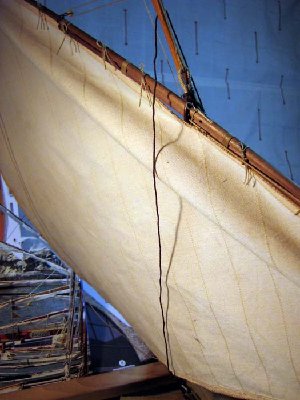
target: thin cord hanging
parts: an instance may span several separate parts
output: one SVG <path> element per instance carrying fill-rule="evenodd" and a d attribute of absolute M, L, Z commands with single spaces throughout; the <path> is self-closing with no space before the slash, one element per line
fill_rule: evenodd
<path fill-rule="evenodd" d="M 93 1 L 89 1 L 85 3 L 80 4 L 74 7 L 70 10 L 63 14 L 62 13 L 63 16 L 74 17 L 81 16 L 92 12 L 97 10 L 122 2 L 127 0 L 113 0 L 107 3 L 99 5 L 90 9 L 82 11 L 78 13 L 74 13 L 74 10 L 88 5 L 96 2 L 100 0 L 95 0 Z"/>
<path fill-rule="evenodd" d="M 73 11 L 80 8 L 96 3 L 101 1 L 103 0 L 90 0 L 85 2 L 84 2 L 77 5 L 71 7 L 70 5 L 70 7 Z"/>
<path fill-rule="evenodd" d="M 162 247 L 161 242 L 160 223 L 160 219 L 158 201 L 158 195 L 156 177 L 157 179 L 156 170 L 156 134 L 155 111 L 156 90 L 157 86 L 157 75 L 156 64 L 158 52 L 157 44 L 158 34 L 157 36 L 158 16 L 155 19 L 155 50 L 153 62 L 154 74 L 154 79 L 155 81 L 153 93 L 152 112 L 153 134 L 153 155 L 152 166 L 153 184 L 155 196 L 155 201 L 157 221 L 157 234 L 158 238 L 159 258 L 159 301 L 160 305 L 163 328 L 163 332 L 165 347 L 167 368 L 169 369 L 169 363 L 168 344 L 166 330 L 166 324 L 162 300 Z"/>

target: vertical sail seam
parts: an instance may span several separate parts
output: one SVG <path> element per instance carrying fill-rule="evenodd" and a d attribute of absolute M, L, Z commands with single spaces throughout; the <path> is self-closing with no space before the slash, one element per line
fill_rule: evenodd
<path fill-rule="evenodd" d="M 290 342 L 288 334 L 287 327 L 286 319 L 284 313 L 283 305 L 278 286 L 277 286 L 272 268 L 270 268 L 269 264 L 265 263 L 271 277 L 275 292 L 278 299 L 279 306 L 282 320 L 287 344 L 290 361 L 297 381 L 300 386 L 300 381 L 299 377 L 294 361 L 292 354 Z M 258 190 L 256 188 L 255 192 L 258 205 L 258 209 L 261 217 L 261 224 L 263 228 L 264 235 L 267 248 L 272 264 L 278 269 L 278 267 L 272 254 L 269 240 L 267 232 L 266 225 L 264 218 L 260 197 Z"/>
<path fill-rule="evenodd" d="M 206 178 L 207 180 L 209 200 L 211 205 L 212 211 L 214 215 L 215 219 L 223 240 L 227 257 L 235 278 L 238 291 L 241 302 L 242 311 L 243 311 L 244 318 L 252 344 L 254 348 L 258 358 L 265 373 L 268 389 L 268 393 L 273 396 L 271 391 L 270 378 L 266 367 L 263 360 L 262 356 L 259 351 L 253 335 L 251 330 L 248 318 L 246 311 L 245 304 L 240 283 L 237 271 L 235 267 L 231 256 L 226 238 L 224 234 L 224 231 L 218 216 L 212 200 L 210 186 L 209 176 L 207 166 L 207 162 L 205 152 L 203 152 L 204 156 L 204 162 Z"/>

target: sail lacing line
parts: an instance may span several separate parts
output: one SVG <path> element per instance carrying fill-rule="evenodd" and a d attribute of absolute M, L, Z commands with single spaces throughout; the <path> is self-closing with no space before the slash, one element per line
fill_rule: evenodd
<path fill-rule="evenodd" d="M 60 45 L 57 51 L 57 55 L 58 55 L 67 37 L 68 33 L 68 27 L 70 24 L 70 22 L 65 22 L 67 21 L 63 20 L 59 22 L 60 28 L 63 31 L 64 35 L 64 36 Z M 79 44 L 77 40 L 74 40 L 70 35 L 69 38 L 70 47 L 72 55 L 75 53 L 79 53 L 80 51 Z M 73 50 L 74 48 L 74 52 Z"/>
<path fill-rule="evenodd" d="M 96 44 L 99 48 L 100 49 L 102 49 L 102 58 L 105 70 L 106 70 L 106 61 L 108 58 L 107 49 L 105 45 L 105 44 L 100 43 L 97 39 Z"/>
<path fill-rule="evenodd" d="M 69 10 L 62 14 L 64 16 L 75 17 L 87 14 L 92 12 L 121 2 L 125 1 L 127 0 L 113 0 L 107 3 L 103 4 L 104 3 L 97 5 L 97 6 L 90 9 L 78 12 L 78 13 L 73 11 L 92 4 L 100 1 L 102 0 L 92 0 L 80 4 L 75 6 L 70 10 Z"/>
<path fill-rule="evenodd" d="M 0 303 L 0 309 L 2 309 L 12 304 L 25 302 L 29 300 L 29 303 L 25 304 L 24 308 L 25 307 L 28 307 L 31 303 L 35 299 L 39 300 L 39 297 L 45 297 L 45 295 L 51 295 L 51 297 L 54 297 L 57 292 L 59 292 L 58 294 L 66 293 L 69 287 L 68 285 L 65 285 L 52 289 L 45 290 L 37 293 L 30 292 L 29 294 L 23 296 L 19 296 L 16 300 L 13 299 Z M 44 284 L 44 280 L 43 279 L 42 284 Z"/>
<path fill-rule="evenodd" d="M 145 92 L 149 103 L 149 106 L 152 107 L 152 100 L 151 95 L 147 87 L 146 78 L 145 80 L 146 75 L 144 72 L 144 64 L 141 64 L 139 68 L 142 73 L 140 85 L 140 90 L 139 103 L 139 107 L 141 107 L 143 95 L 143 91 Z"/>
<path fill-rule="evenodd" d="M 246 173 L 245 176 L 244 183 L 247 187 L 249 185 L 253 178 L 253 187 L 254 187 L 256 182 L 255 177 L 251 168 L 249 164 L 249 161 L 246 153 L 248 148 L 249 148 L 245 143 L 241 142 L 240 143 L 242 153 L 243 165 L 244 163 Z"/>
<path fill-rule="evenodd" d="M 64 21 L 61 24 L 62 31 L 64 32 L 64 36 L 60 45 L 57 51 L 57 55 L 58 55 L 66 39 L 68 26 L 69 24 Z"/>
<path fill-rule="evenodd" d="M 39 15 L 37 25 L 37 30 L 41 29 L 42 30 L 48 30 L 49 32 L 49 28 L 45 14 L 39 8 Z"/>

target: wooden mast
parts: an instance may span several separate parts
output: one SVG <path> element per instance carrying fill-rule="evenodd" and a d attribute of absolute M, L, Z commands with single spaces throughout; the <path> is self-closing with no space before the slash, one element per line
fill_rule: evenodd
<path fill-rule="evenodd" d="M 177 47 L 175 43 L 175 39 L 169 23 L 169 20 L 167 16 L 161 0 L 152 0 L 153 6 L 156 12 L 158 18 L 160 22 L 167 42 L 177 71 L 179 76 L 179 80 L 182 87 L 186 94 L 188 90 L 188 85 L 186 73 L 186 67 L 183 62 L 180 55 Z"/>
<path fill-rule="evenodd" d="M 152 3 L 162 28 L 171 53 L 177 72 L 179 82 L 184 92 L 183 97 L 187 102 L 191 104 L 205 114 L 202 103 L 198 94 L 185 59 L 174 31 L 171 21 L 167 12 L 163 4 L 162 0 L 152 0 Z M 186 109 L 185 116 L 184 116 L 187 122 L 189 118 L 189 111 L 190 110 Z"/>
<path fill-rule="evenodd" d="M 204 109 L 201 101 L 196 89 L 193 81 L 188 67 L 185 59 L 182 52 L 177 38 L 174 32 L 172 24 L 167 12 L 164 7 L 162 0 L 151 0 L 156 13 L 161 25 L 168 45 L 176 68 L 178 76 L 179 82 L 183 89 L 184 93 L 183 98 L 189 103 L 190 103 L 204 113 Z M 185 120 L 189 118 L 187 114 Z"/>

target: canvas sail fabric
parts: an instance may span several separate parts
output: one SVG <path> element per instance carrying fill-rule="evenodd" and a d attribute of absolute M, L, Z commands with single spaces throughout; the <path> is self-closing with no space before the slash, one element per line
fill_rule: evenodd
<path fill-rule="evenodd" d="M 48 19 L 48 29 L 37 29 L 39 14 L 21 2 L 1 0 L 1 53 L 0 64 L 1 94 L 0 169 L 22 208 L 59 255 L 121 312 L 160 360 L 166 362 L 159 298 L 158 242 L 152 171 L 153 132 L 151 99 L 145 91 L 139 108 L 140 87 L 67 37 Z M 245 168 L 210 139 L 180 120 L 157 101 L 155 109 L 159 155 L 157 163 L 159 211 L 161 222 L 163 282 L 163 302 L 168 327 L 170 367 L 177 375 L 216 391 L 243 398 L 298 400 L 300 391 L 300 325 L 299 310 L 300 258 L 299 219 L 296 208 L 290 207 L 257 177 L 245 184 Z"/>

